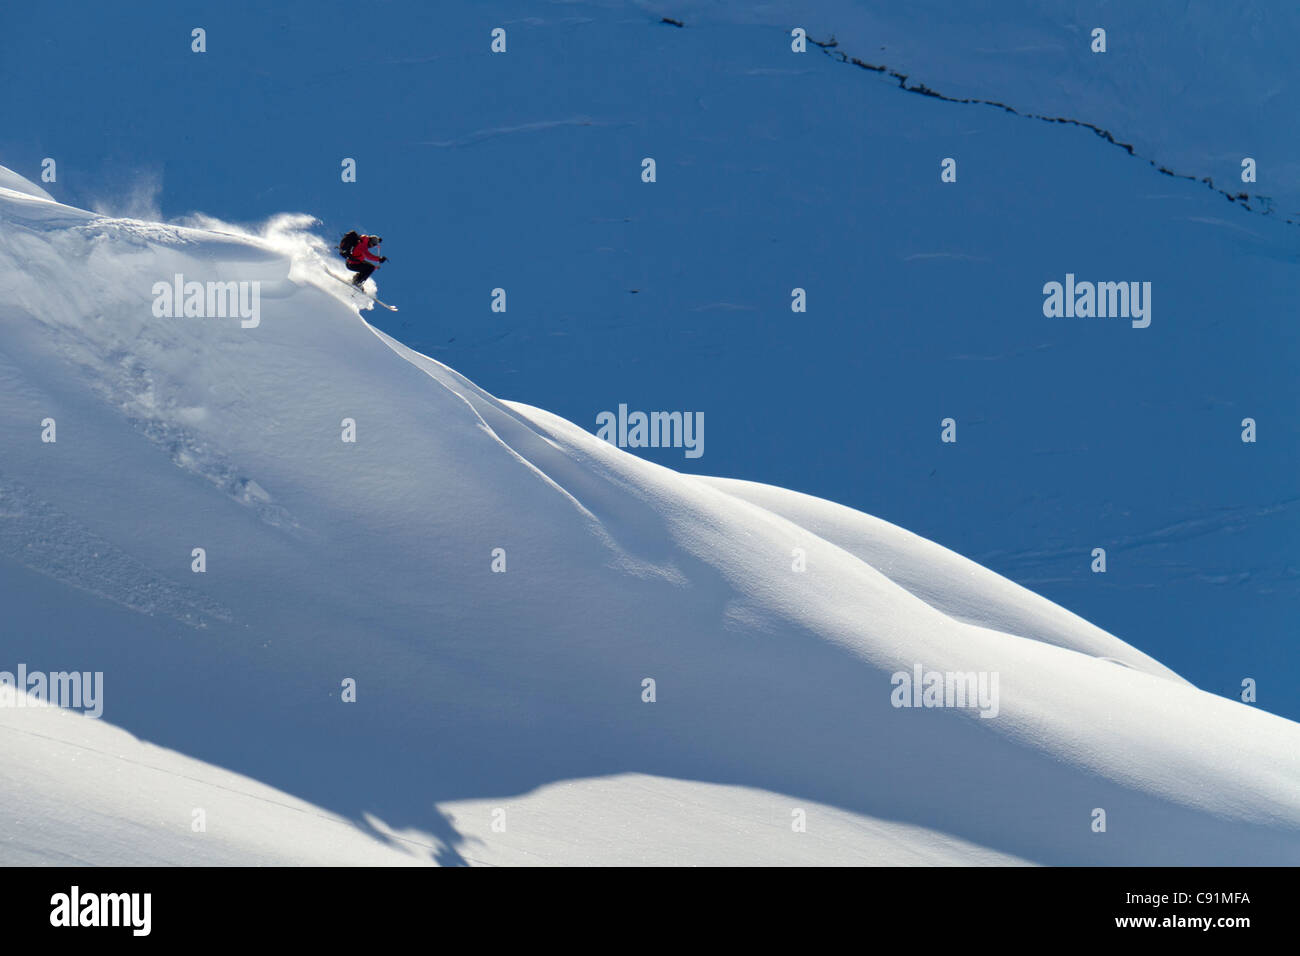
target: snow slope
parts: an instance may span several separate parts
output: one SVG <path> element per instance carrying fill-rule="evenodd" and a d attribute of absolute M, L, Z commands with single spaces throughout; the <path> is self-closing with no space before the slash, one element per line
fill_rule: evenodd
<path fill-rule="evenodd" d="M 686 460 L 679 449 L 642 449 L 639 455 L 684 472 L 732 476 L 792 488 L 871 513 L 970 557 L 1135 644 L 1204 689 L 1232 697 L 1245 676 L 1259 679 L 1263 707 L 1300 721 L 1300 658 L 1288 636 L 1300 614 L 1300 500 L 1294 491 L 1300 417 L 1296 228 L 1282 220 L 1300 209 L 1300 129 L 1289 118 L 1298 6 L 1247 0 L 1225 11 L 1203 0 L 1017 0 L 883 4 L 852 0 L 508 0 L 389 4 L 367 31 L 338 30 L 356 11 L 338 0 L 316 0 L 311 17 L 277 16 L 255 31 L 238 4 L 205 9 L 210 51 L 196 56 L 170 2 L 141 0 L 65 14 L 57 4 L 17 4 L 0 39 L 0 72 L 42 77 L 44 97 L 12 97 L 0 133 L 0 159 L 69 205 L 153 220 L 205 209 L 244 223 L 287 208 L 322 215 L 321 234 L 375 228 L 389 236 L 383 295 L 402 312 L 370 316 L 377 327 L 498 395 L 521 398 L 588 428 L 604 408 L 695 409 L 708 417 L 708 454 Z M 1234 184 L 1243 154 L 1259 159 L 1258 193 L 1275 197 L 1278 215 L 1252 213 L 1196 181 L 1169 178 L 1086 129 L 900 91 L 897 80 L 789 46 L 792 22 L 947 95 L 995 99 L 1019 109 L 1099 124 L 1158 164 Z M 1065 276 L 1152 281 L 1156 308 L 1151 328 L 1045 319 L 1041 287 Z M 373 81 L 351 88 L 336 81 L 338 62 L 365 62 Z M 510 54 L 490 55 L 486 30 L 498 23 L 510 31 Z M 943 417 L 959 422 L 960 445 L 934 440 Z M 1088 30 L 1108 27 L 1109 53 L 1088 52 Z M 490 311 L 490 289 L 509 288 L 509 313 Z M 791 316 L 790 290 L 808 290 L 809 313 Z M 340 157 L 359 160 L 358 182 L 340 182 Z M 658 183 L 639 181 L 643 156 L 658 159 Z M 1108 574 L 1090 573 L 1092 548 L 1107 548 Z M 940 182 L 942 157 L 959 161 L 958 183 Z M 1260 423 L 1259 443 L 1239 440 L 1244 417 Z M 57 181 L 41 179 L 47 157 L 58 161 Z M 373 116 L 364 133 L 340 116 Z"/>
<path fill-rule="evenodd" d="M 1244 0 L 1232 6 L 1231 17 L 1209 0 L 1153 0 L 1138 4 L 1107 0 L 1007 0 L 959 4 L 943 0 L 913 0 L 898 4 L 870 4 L 852 0 L 768 0 L 757 4 L 740 0 L 644 0 L 639 6 L 696 23 L 750 24 L 786 29 L 801 25 L 813 39 L 825 42 L 833 38 L 847 55 L 906 74 L 910 86 L 921 84 L 945 96 L 997 101 L 1023 112 L 1072 119 L 1105 127 L 1147 160 L 1197 178 L 1208 176 L 1232 192 L 1247 191 L 1260 198 L 1254 205 L 1286 219 L 1300 216 L 1300 135 L 1289 121 L 1287 89 L 1293 84 L 1292 45 L 1300 26 L 1300 11 L 1293 5 L 1260 0 Z M 1252 155 L 1266 171 L 1255 185 L 1240 182 L 1241 158 Z M 1093 30 L 1106 30 L 1106 52 L 1093 53 Z"/>
<path fill-rule="evenodd" d="M 291 216 L 252 231 L 211 221 L 184 226 L 102 217 L 46 200 L 5 172 L 0 198 L 0 598 L 9 615 L 0 638 L 0 669 L 103 671 L 104 719 L 0 707 L 0 857 L 4 862 L 877 863 L 1300 863 L 1300 726 L 1196 689 L 1135 648 L 966 559 L 868 515 L 767 486 L 686 476 L 627 454 L 544 410 L 494 398 L 454 371 L 367 325 L 320 270 L 324 248 Z M 261 282 L 261 323 L 244 329 L 237 318 L 155 318 L 152 287 L 179 272 L 188 279 Z M 892 673 L 926 670 L 994 672 L 1000 676 L 999 713 L 891 707 Z M 207 806 L 207 831 L 190 830 L 193 809 Z M 192 548 L 206 549 L 207 572 L 191 572 Z M 1107 832 L 1091 832 L 1093 808 L 1106 809 Z M 44 419 L 57 421 L 57 443 L 39 440 Z M 340 441 L 343 419 L 356 421 L 357 442 Z M 356 680 L 356 703 L 339 699 L 346 678 Z M 496 548 L 505 549 L 506 573 L 491 571 Z M 807 833 L 790 829 L 797 809 L 807 813 Z M 643 679 L 655 680 L 655 702 L 642 701 Z M 807 570 L 792 571 L 793 549 L 806 553 Z"/>

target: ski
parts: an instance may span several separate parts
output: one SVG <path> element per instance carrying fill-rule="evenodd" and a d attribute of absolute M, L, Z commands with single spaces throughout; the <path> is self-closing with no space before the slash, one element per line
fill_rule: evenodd
<path fill-rule="evenodd" d="M 330 272 L 326 271 L 327 275 L 365 297 L 377 305 L 394 312 L 398 311 L 397 307 L 386 303 L 357 286 L 350 281 L 342 278 Z"/>

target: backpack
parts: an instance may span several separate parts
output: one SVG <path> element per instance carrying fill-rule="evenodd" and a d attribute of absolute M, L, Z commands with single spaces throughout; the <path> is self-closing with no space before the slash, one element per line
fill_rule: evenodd
<path fill-rule="evenodd" d="M 360 235 L 354 231 L 349 231 L 341 239 L 338 247 L 340 255 L 346 258 L 350 258 L 356 245 L 360 240 Z"/>

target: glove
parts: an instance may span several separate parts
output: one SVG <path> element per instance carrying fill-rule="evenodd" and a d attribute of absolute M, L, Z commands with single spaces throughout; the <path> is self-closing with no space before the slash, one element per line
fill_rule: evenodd
<path fill-rule="evenodd" d="M 378 259 L 381 263 L 386 262 L 388 261 L 386 256 L 382 256 Z"/>

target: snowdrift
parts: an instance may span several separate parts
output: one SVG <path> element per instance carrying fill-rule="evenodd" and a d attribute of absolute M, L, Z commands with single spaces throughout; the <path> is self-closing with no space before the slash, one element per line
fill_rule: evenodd
<path fill-rule="evenodd" d="M 1294 864 L 1300 861 L 1300 726 L 1195 688 L 1141 651 L 973 562 L 878 519 L 817 499 L 748 482 L 688 477 L 632 456 L 548 412 L 493 397 L 450 369 L 370 327 L 324 271 L 323 247 L 290 218 L 253 232 L 208 221 L 205 228 L 106 218 L 56 203 L 9 171 L 0 169 L 0 594 L 6 613 L 0 668 L 104 673 L 103 719 L 43 707 L 0 707 L 0 861 L 9 862 L 819 863 Z M 257 283 L 259 319 L 159 315 L 159 289 L 180 275 L 186 283 Z M 928 671 L 996 676 L 996 706 L 900 707 L 894 675 Z"/>

